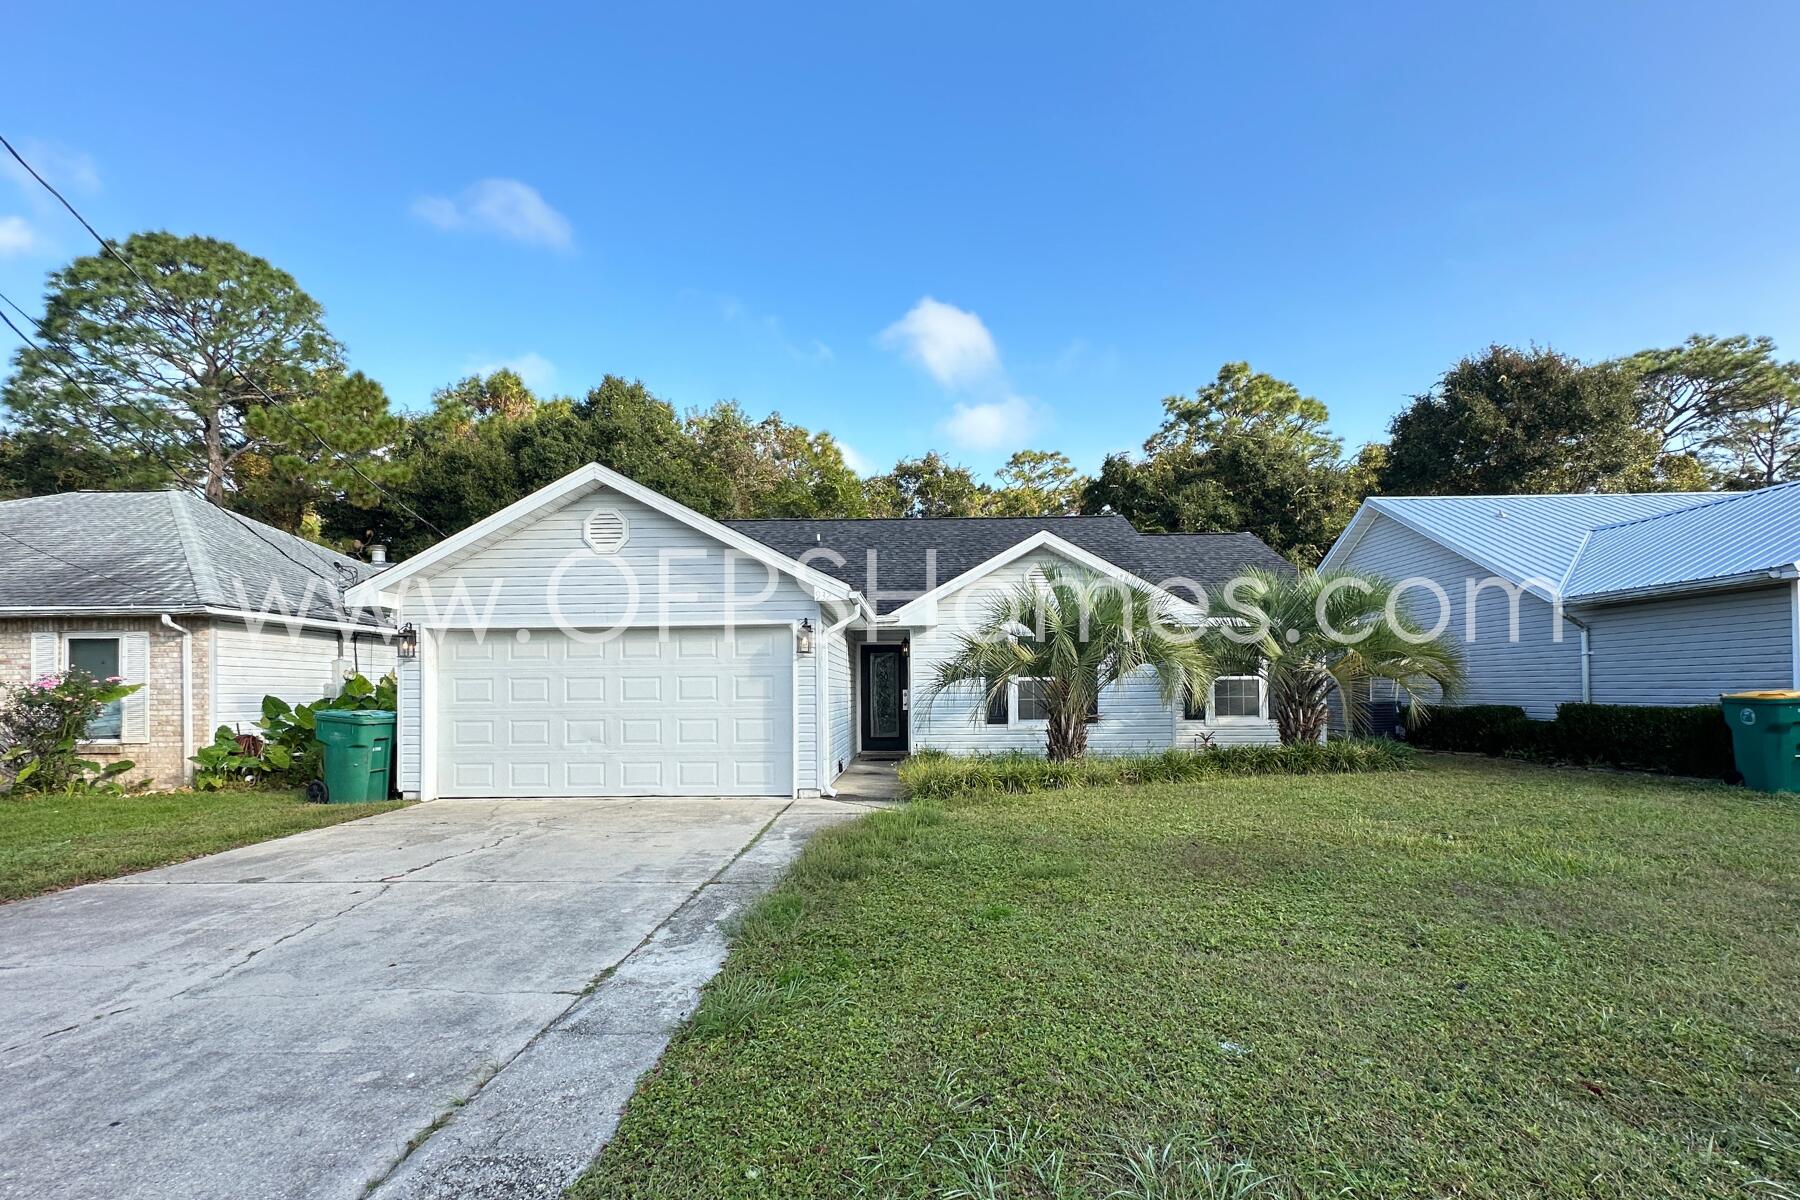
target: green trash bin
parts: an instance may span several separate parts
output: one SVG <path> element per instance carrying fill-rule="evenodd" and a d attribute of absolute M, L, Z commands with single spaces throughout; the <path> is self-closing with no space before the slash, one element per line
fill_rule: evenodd
<path fill-rule="evenodd" d="M 396 717 L 393 711 L 369 710 L 363 711 L 328 710 L 315 713 L 315 738 L 324 748 L 323 772 L 327 803 L 363 803 L 383 801 L 389 798 L 391 763 Z"/>
<path fill-rule="evenodd" d="M 1724 718 L 1732 733 L 1736 765 L 1747 787 L 1766 792 L 1800 792 L 1800 690 L 1766 690 L 1721 695 Z"/>

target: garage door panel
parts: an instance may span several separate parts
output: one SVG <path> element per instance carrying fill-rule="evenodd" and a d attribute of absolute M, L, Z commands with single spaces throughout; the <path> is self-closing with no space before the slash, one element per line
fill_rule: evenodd
<path fill-rule="evenodd" d="M 628 631 L 606 642 L 578 640 L 556 631 L 533 631 L 524 643 L 510 633 L 492 634 L 480 644 L 467 634 L 451 634 L 441 658 L 439 788 L 444 795 L 789 794 L 793 778 L 793 643 L 784 630 L 688 629 L 659 636 L 654 630 Z"/>

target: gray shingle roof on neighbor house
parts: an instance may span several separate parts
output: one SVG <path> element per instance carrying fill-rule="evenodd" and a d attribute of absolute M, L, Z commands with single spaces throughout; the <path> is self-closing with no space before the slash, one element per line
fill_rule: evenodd
<path fill-rule="evenodd" d="M 351 619 L 342 609 L 342 590 L 379 569 L 215 506 L 188 492 L 77 492 L 0 502 L 0 611 L 20 612 L 66 610 L 192 612 L 220 608 L 331 620 Z M 370 615 L 359 623 L 377 624 Z"/>
<path fill-rule="evenodd" d="M 1123 516 L 1094 516 L 736 520 L 725 524 L 795 559 L 820 548 L 833 551 L 845 560 L 840 566 L 827 557 L 808 560 L 810 565 L 847 583 L 875 602 L 879 613 L 892 612 L 913 597 L 945 583 L 1044 530 L 1154 584 L 1190 579 L 1215 597 L 1228 581 L 1253 566 L 1278 571 L 1292 571 L 1289 564 L 1253 534 L 1141 534 Z M 872 586 L 868 576 L 868 554 L 876 552 L 876 578 Z M 927 553 L 936 550 L 935 575 L 927 582 Z M 1193 600 L 1190 588 L 1171 588 Z"/>

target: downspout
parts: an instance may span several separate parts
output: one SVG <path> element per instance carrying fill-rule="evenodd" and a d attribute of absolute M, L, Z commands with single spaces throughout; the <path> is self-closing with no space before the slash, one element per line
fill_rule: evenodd
<path fill-rule="evenodd" d="M 181 636 L 181 713 L 182 769 L 184 778 L 191 781 L 193 772 L 192 758 L 195 752 L 192 703 L 193 699 L 192 674 L 192 632 L 176 623 L 168 613 L 161 615 L 160 624 Z"/>
<path fill-rule="evenodd" d="M 1581 703 L 1592 704 L 1592 688 L 1591 669 L 1592 653 L 1589 627 L 1584 622 L 1564 612 L 1562 618 L 1576 626 L 1580 633 Z"/>
<path fill-rule="evenodd" d="M 822 629 L 815 651 L 817 658 L 815 667 L 818 698 L 815 719 L 821 721 L 824 727 L 815 732 L 820 751 L 817 762 L 820 795 L 829 798 L 837 794 L 828 779 L 828 764 L 832 763 L 833 746 L 831 741 L 832 713 L 829 703 L 829 687 L 830 673 L 827 648 L 831 637 L 840 633 L 864 612 L 861 596 L 854 596 L 849 614 L 840 621 Z"/>

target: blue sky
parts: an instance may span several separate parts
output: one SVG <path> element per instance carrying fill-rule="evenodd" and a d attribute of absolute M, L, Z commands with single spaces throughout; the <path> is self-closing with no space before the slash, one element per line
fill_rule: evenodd
<path fill-rule="evenodd" d="M 1197 388 L 1226 360 L 1245 359 L 1321 398 L 1349 444 L 1380 437 L 1392 412 L 1460 356 L 1493 341 L 1537 342 L 1590 358 L 1676 342 L 1693 331 L 1766 334 L 1800 354 L 1800 89 L 1793 80 L 1800 6 L 1659 4 L 1078 6 L 945 4 L 777 6 L 385 6 L 27 5 L 10 15 L 2 130 L 31 153 L 109 235 L 153 226 L 225 237 L 289 270 L 320 301 L 353 360 L 407 407 L 471 369 L 512 362 L 549 390 L 579 392 L 608 372 L 635 377 L 683 409 L 727 398 L 835 433 L 871 468 L 934 447 L 985 471 L 1022 446 L 1065 450 L 1085 469 L 1152 432 L 1165 394 Z M 92 246 L 40 196 L 0 176 L 0 288 L 31 307 L 47 270 Z"/>

